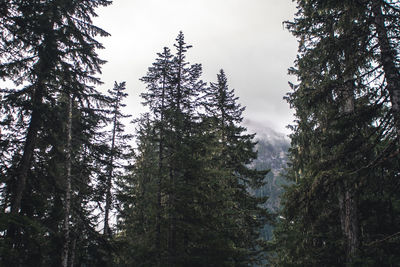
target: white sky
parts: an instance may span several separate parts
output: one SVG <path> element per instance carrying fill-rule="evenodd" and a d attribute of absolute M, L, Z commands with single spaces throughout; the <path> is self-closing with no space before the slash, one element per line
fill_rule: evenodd
<path fill-rule="evenodd" d="M 129 95 L 126 112 L 136 117 L 145 110 L 141 105 L 139 95 L 146 87 L 139 79 L 144 76 L 156 57 L 156 52 L 161 52 L 165 45 L 173 50 L 173 42 L 181 29 L 185 35 L 185 42 L 194 46 L 187 52 L 187 60 L 191 63 L 201 63 L 203 67 L 203 81 L 215 83 L 217 74 L 221 68 L 225 70 L 230 88 L 234 89 L 242 105 L 247 107 L 244 114 L 245 118 L 257 123 L 260 127 L 271 128 L 278 132 L 289 133 L 285 127 L 293 121 L 289 106 L 282 98 L 289 90 L 288 81 L 295 78 L 287 75 L 287 69 L 293 65 L 297 50 L 296 39 L 281 25 L 284 20 L 292 20 L 295 10 L 295 4 L 290 0 L 114 0 L 113 5 L 97 10 L 99 17 L 95 19 L 95 24 L 109 32 L 112 36 L 101 40 L 106 49 L 99 51 L 100 57 L 108 62 L 103 68 L 102 80 L 106 83 L 101 88 L 111 88 L 115 81 L 126 81 Z"/>

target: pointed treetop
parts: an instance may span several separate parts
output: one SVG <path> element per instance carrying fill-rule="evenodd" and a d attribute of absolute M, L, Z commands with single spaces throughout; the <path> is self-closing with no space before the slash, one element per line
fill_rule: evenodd
<path fill-rule="evenodd" d="M 186 52 L 190 48 L 192 48 L 192 45 L 186 45 L 184 38 L 184 35 L 182 31 L 180 31 L 176 39 L 176 44 L 174 44 L 174 46 L 177 50 L 179 54 L 182 54 Z"/>

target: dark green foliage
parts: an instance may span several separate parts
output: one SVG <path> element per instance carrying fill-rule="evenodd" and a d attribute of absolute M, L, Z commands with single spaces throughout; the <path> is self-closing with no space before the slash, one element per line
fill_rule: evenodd
<path fill-rule="evenodd" d="M 227 193 L 225 201 L 229 202 L 232 206 L 228 208 L 227 213 L 231 215 L 232 221 L 227 220 L 225 229 L 234 229 L 234 232 L 228 234 L 235 245 L 237 256 L 235 263 L 239 265 L 244 265 L 250 262 L 256 264 L 259 254 L 259 232 L 268 216 L 266 209 L 262 206 L 267 198 L 259 198 L 254 195 L 250 194 L 250 190 L 259 188 L 263 185 L 264 177 L 267 171 L 263 170 L 258 171 L 247 166 L 258 157 L 255 148 L 256 143 L 253 141 L 254 135 L 246 134 L 246 128 L 241 125 L 243 119 L 242 114 L 244 108 L 237 103 L 238 98 L 234 94 L 234 90 L 228 89 L 227 79 L 222 69 L 217 76 L 217 83 L 212 83 L 206 92 L 206 101 L 205 105 L 211 124 L 210 133 L 216 138 L 214 146 L 217 150 L 213 159 L 216 169 L 225 173 L 222 182 L 226 183 L 227 189 L 220 190 Z"/>
<path fill-rule="evenodd" d="M 86 236 L 96 239 L 98 235 L 95 230 L 93 211 L 89 204 L 92 192 L 93 168 L 96 133 L 104 114 L 100 111 L 106 103 L 106 98 L 93 88 L 101 81 L 95 76 L 104 62 L 98 58 L 95 50 L 103 47 L 95 38 L 97 35 L 106 36 L 106 32 L 93 25 L 91 19 L 95 14 L 94 9 L 99 6 L 106 6 L 112 2 L 103 0 L 69 2 L 60 0 L 50 1 L 38 1 L 9 1 L 1 4 L 2 15 L 0 21 L 1 35 L 0 48 L 2 55 L 0 66 L 1 79 L 14 82 L 15 89 L 1 89 L 1 152 L 3 156 L 0 165 L 2 176 L 1 185 L 2 193 L 1 202 L 3 210 L 1 236 L 2 264 L 6 266 L 60 266 L 61 249 L 65 243 L 61 230 L 65 204 L 66 187 L 67 133 L 67 104 L 66 96 L 71 96 L 75 101 L 73 106 L 72 129 L 72 192 L 71 235 L 71 243 L 68 243 L 70 258 L 78 262 L 82 260 L 76 252 L 88 243 L 88 239 L 79 239 Z"/>
<path fill-rule="evenodd" d="M 137 120 L 136 149 L 132 150 L 129 145 L 131 135 L 125 134 L 123 120 L 129 117 L 123 113 L 126 83 L 116 83 L 107 97 L 94 88 L 102 82 L 97 76 L 104 61 L 98 58 L 95 50 L 103 48 L 95 36 L 108 36 L 106 32 L 92 24 L 95 8 L 112 3 L 105 0 L 79 0 L 75 1 L 55 0 L 11 0 L 0 4 L 0 78 L 12 84 L 12 88 L 2 88 L 0 92 L 0 216 L 0 240 L 1 266 L 247 266 L 264 260 L 263 245 L 258 232 L 270 217 L 264 207 L 265 197 L 260 198 L 251 193 L 262 185 L 267 171 L 249 168 L 256 157 L 254 135 L 248 134 L 242 124 L 243 107 L 238 104 L 233 90 L 229 90 L 224 72 L 218 73 L 217 82 L 208 86 L 201 79 L 202 65 L 187 63 L 186 54 L 191 45 L 186 44 L 182 32 L 176 39 L 174 54 L 166 47 L 142 80 L 149 90 L 141 96 L 150 111 Z M 117 227 L 113 229 L 112 212 L 118 210 Z"/>
<path fill-rule="evenodd" d="M 131 170 L 132 174 L 128 175 L 122 180 L 121 187 L 118 197 L 120 207 L 118 217 L 118 232 L 116 236 L 118 249 L 116 262 L 122 266 L 154 266 L 156 259 L 156 252 L 154 251 L 155 229 L 155 223 L 157 204 L 157 190 L 155 182 L 158 173 L 157 166 L 157 147 L 155 143 L 150 141 L 154 138 L 153 130 L 148 117 L 144 116 L 138 123 L 137 134 L 137 146 L 134 157 L 135 163 Z"/>
<path fill-rule="evenodd" d="M 115 193 L 114 184 L 116 184 L 118 179 L 123 173 L 131 152 L 131 148 L 129 143 L 133 136 L 125 133 L 123 121 L 131 116 L 122 113 L 122 109 L 126 106 L 123 102 L 127 96 L 125 82 L 119 83 L 115 82 L 113 90 L 108 90 L 110 97 L 110 105 L 111 107 L 109 120 L 111 125 L 111 130 L 105 135 L 104 144 L 107 144 L 102 156 L 105 167 L 103 173 L 100 174 L 98 178 L 98 185 L 96 189 L 96 194 L 99 194 L 99 202 L 104 202 L 104 222 L 103 233 L 109 237 L 112 236 L 109 220 L 114 206 L 114 197 Z"/>
<path fill-rule="evenodd" d="M 266 210 L 260 206 L 267 199 L 254 197 L 248 192 L 250 187 L 258 188 L 261 184 L 267 171 L 257 171 L 247 167 L 256 157 L 254 135 L 245 134 L 246 129 L 241 125 L 243 108 L 238 104 L 233 91 L 228 89 L 227 80 L 222 70 L 218 77 L 218 81 L 207 89 L 200 79 L 201 65 L 187 63 L 185 54 L 191 46 L 186 44 L 182 32 L 175 41 L 176 54 L 171 56 L 169 48 L 158 54 L 156 61 L 142 80 L 147 86 L 147 92 L 141 95 L 151 110 L 139 120 L 135 164 L 131 174 L 126 177 L 125 188 L 120 197 L 122 208 L 120 215 L 120 233 L 118 237 L 121 247 L 129 248 L 127 252 L 122 251 L 117 263 L 123 265 L 145 266 L 247 266 L 262 259 L 259 231 L 268 216 Z"/>
<path fill-rule="evenodd" d="M 298 1 L 298 12 L 295 21 L 287 23 L 288 28 L 299 40 L 299 53 L 295 67 L 289 71 L 301 81 L 298 85 L 292 85 L 292 90 L 285 99 L 295 109 L 296 121 L 292 127 L 290 161 L 287 177 L 295 183 L 287 188 L 284 196 L 283 209 L 273 244 L 277 255 L 270 261 L 279 266 L 339 266 L 344 265 L 379 266 L 390 266 L 398 259 L 398 241 L 395 237 L 400 229 L 392 223 L 398 219 L 399 208 L 381 208 L 385 206 L 394 207 L 399 200 L 390 188 L 397 188 L 398 164 L 398 130 L 396 116 L 395 91 L 391 86 L 394 78 L 381 54 L 388 48 L 383 46 L 381 30 L 385 31 L 393 52 L 398 51 L 397 37 L 398 4 L 385 1 Z M 384 17 L 386 28 L 378 24 L 379 16 Z M 392 56 L 392 64 L 398 65 Z M 378 225 L 391 225 L 382 228 Z M 384 253 L 381 246 L 386 248 Z"/>

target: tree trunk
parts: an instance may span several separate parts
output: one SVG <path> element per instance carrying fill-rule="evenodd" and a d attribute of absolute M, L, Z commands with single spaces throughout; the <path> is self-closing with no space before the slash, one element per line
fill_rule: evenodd
<path fill-rule="evenodd" d="M 359 239 L 358 211 L 357 199 L 355 191 L 351 189 L 351 185 L 350 187 L 345 181 L 340 189 L 338 198 L 339 202 L 340 212 L 341 225 L 342 231 L 346 241 L 346 256 L 347 262 L 349 265 L 358 254 L 360 240 Z"/>
<path fill-rule="evenodd" d="M 165 93 L 166 73 L 164 72 L 163 76 L 162 93 L 161 107 L 160 130 L 159 153 L 158 158 L 159 162 L 158 163 L 158 170 L 157 193 L 157 209 L 156 236 L 155 240 L 156 246 L 156 251 L 158 258 L 158 265 L 160 266 L 162 265 L 161 252 L 161 221 L 162 205 L 161 201 L 162 183 L 163 170 L 164 138 L 164 125 Z"/>
<path fill-rule="evenodd" d="M 162 181 L 162 168 L 163 168 L 162 164 L 163 146 L 162 139 L 160 140 L 159 149 L 159 164 L 158 169 L 159 167 L 157 186 L 157 212 L 156 233 L 156 245 L 156 252 L 158 256 L 158 264 L 161 265 L 161 217 L 162 205 L 161 201 Z"/>
<path fill-rule="evenodd" d="M 29 168 L 30 170 L 33 153 L 36 145 L 37 135 L 41 125 L 41 112 L 42 101 L 45 91 L 45 82 L 49 69 L 52 64 L 52 60 L 49 56 L 47 48 L 52 46 L 53 32 L 54 22 L 52 22 L 42 26 L 48 27 L 49 34 L 44 35 L 44 39 L 43 44 L 38 53 L 38 63 L 34 66 L 33 73 L 37 75 L 36 83 L 33 84 L 34 90 L 32 97 L 32 110 L 31 119 L 28 128 L 23 153 L 22 157 L 17 168 L 16 175 L 17 182 L 14 193 L 12 191 L 11 202 L 11 214 L 17 214 L 21 207 L 22 197 L 25 189 Z M 11 228 L 14 228 L 11 223 Z"/>
<path fill-rule="evenodd" d="M 115 101 L 114 106 L 114 113 L 113 124 L 112 135 L 111 146 L 110 151 L 109 166 L 106 183 L 106 203 L 105 207 L 104 226 L 103 234 L 110 237 L 112 233 L 109 224 L 109 216 L 111 208 L 112 202 L 112 186 L 114 166 L 115 143 L 117 131 L 118 117 L 118 111 L 121 99 L 120 93 L 121 91 L 120 86 L 118 86 L 116 103 Z M 117 82 L 116 85 L 117 87 Z"/>
<path fill-rule="evenodd" d="M 375 25 L 378 36 L 378 42 L 380 49 L 380 60 L 384 71 L 387 84 L 387 89 L 389 93 L 392 108 L 392 112 L 395 120 L 395 124 L 397 132 L 397 137 L 400 138 L 400 74 L 395 64 L 396 58 L 395 50 L 391 47 L 388 36 L 384 18 L 382 12 L 381 1 L 376 1 L 373 7 L 373 10 L 375 18 Z"/>
<path fill-rule="evenodd" d="M 34 67 L 33 72 L 38 75 L 36 81 L 32 86 L 33 90 L 32 95 L 32 110 L 31 117 L 27 131 L 25 142 L 21 159 L 18 164 L 15 174 L 16 184 L 10 188 L 10 212 L 12 215 L 16 215 L 20 212 L 23 195 L 26 187 L 29 169 L 31 169 L 32 159 L 36 145 L 38 133 L 42 124 L 42 103 L 45 91 L 45 80 L 51 62 L 44 50 L 40 49 L 38 53 L 38 62 Z M 7 231 L 7 237 L 10 241 L 10 249 L 15 249 L 16 236 L 18 231 L 19 226 L 10 220 Z M 44 43 L 43 47 L 49 46 L 49 36 L 45 35 L 44 38 Z M 54 23 L 51 23 L 49 29 L 52 29 Z M 7 261 L 8 257 L 4 257 L 4 261 Z"/>
<path fill-rule="evenodd" d="M 77 236 L 76 238 L 76 234 L 73 234 L 71 242 L 71 251 L 69 259 L 69 265 L 70 267 L 74 267 L 75 257 L 76 242 Z"/>
<path fill-rule="evenodd" d="M 346 245 L 346 261 L 349 265 L 357 255 L 360 247 L 359 233 L 358 204 L 357 194 L 354 183 L 351 179 L 353 177 L 343 176 L 338 189 L 338 200 L 342 234 L 345 239 Z M 339 114 L 343 115 L 342 119 L 349 120 L 348 116 L 351 116 L 354 112 L 355 108 L 354 99 L 354 81 L 353 76 L 356 70 L 354 70 L 354 64 L 350 55 L 353 53 L 351 45 L 348 45 L 344 50 L 345 69 L 342 68 L 338 58 L 334 59 L 335 63 L 335 67 L 337 70 L 338 80 L 342 83 L 342 87 L 338 94 L 340 103 L 339 108 Z M 330 25 L 330 35 L 333 41 L 335 38 L 334 29 L 333 25 Z M 347 16 L 347 23 L 351 24 L 350 18 Z"/>
<path fill-rule="evenodd" d="M 170 218 L 169 227 L 168 252 L 168 266 L 175 266 L 176 262 L 176 215 L 175 198 L 176 190 L 175 183 L 174 174 L 172 169 L 170 169 L 170 179 L 172 188 L 171 192 L 169 196 L 169 220 Z"/>
<path fill-rule="evenodd" d="M 357 193 L 355 189 L 354 182 L 350 181 L 351 177 L 344 176 L 341 186 L 338 197 L 340 212 L 341 226 L 343 235 L 345 238 L 347 247 L 346 252 L 347 263 L 350 264 L 356 256 L 357 257 L 360 245 L 359 234 L 358 206 Z M 354 113 L 354 91 L 352 78 L 345 76 L 344 81 L 344 87 L 341 96 L 342 103 L 340 112 L 345 115 L 350 115 Z"/>
<path fill-rule="evenodd" d="M 24 190 L 25 190 L 28 173 L 30 168 L 33 154 L 36 143 L 37 138 L 37 134 L 40 128 L 41 120 L 41 116 L 40 107 L 42 103 L 43 91 L 41 84 L 39 82 L 39 86 L 36 87 L 33 97 L 33 108 L 30 122 L 28 127 L 27 134 L 22 157 L 20 162 L 17 168 L 17 183 L 14 191 L 11 198 L 11 214 L 17 214 L 21 207 L 21 203 Z"/>
<path fill-rule="evenodd" d="M 70 220 L 71 196 L 71 151 L 72 129 L 72 113 L 73 99 L 71 95 L 68 95 L 68 107 L 67 114 L 68 112 L 67 125 L 67 140 L 65 153 L 66 155 L 66 180 L 65 199 L 64 206 L 65 210 L 63 230 L 64 234 L 64 240 L 61 258 L 62 267 L 68 267 L 68 262 L 70 239 L 70 230 L 69 226 Z"/>
<path fill-rule="evenodd" d="M 11 215 L 16 215 L 20 212 L 22 199 L 26 186 L 27 179 L 32 160 L 34 150 L 36 145 L 37 135 L 41 125 L 41 118 L 40 105 L 41 107 L 43 97 L 41 83 L 37 83 L 41 85 L 36 87 L 33 96 L 33 108 L 30 122 L 28 128 L 24 147 L 22 157 L 16 171 L 16 184 L 9 188 L 10 208 Z M 14 221 L 10 221 L 7 230 L 7 245 L 10 250 L 18 250 L 18 241 L 17 237 L 19 234 L 19 226 Z M 21 266 L 22 259 L 15 258 L 14 253 L 3 257 L 2 261 L 5 266 L 9 266 L 13 265 L 17 266 Z"/>
<path fill-rule="evenodd" d="M 109 214 L 111 209 L 112 199 L 112 182 L 113 172 L 114 160 L 115 140 L 116 134 L 117 118 L 117 114 L 115 110 L 114 122 L 112 136 L 112 141 L 110 153 L 109 167 L 109 171 L 107 176 L 106 185 L 106 191 L 107 189 L 106 196 L 105 214 L 104 223 L 104 235 L 111 236 L 111 231 L 109 225 Z"/>

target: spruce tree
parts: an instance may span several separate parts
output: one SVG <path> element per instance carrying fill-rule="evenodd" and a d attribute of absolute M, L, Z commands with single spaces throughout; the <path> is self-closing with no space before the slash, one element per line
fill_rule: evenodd
<path fill-rule="evenodd" d="M 15 23 L 15 27 L 7 27 L 7 33 L 13 37 L 29 51 L 22 59 L 16 62 L 4 62 L 5 71 L 13 71 L 12 67 L 22 60 L 24 64 L 15 79 L 20 82 L 25 81 L 29 84 L 18 93 L 12 93 L 5 95 L 6 99 L 17 95 L 21 97 L 25 95 L 31 95 L 31 118 L 26 135 L 26 139 L 23 152 L 17 172 L 17 182 L 11 203 L 11 213 L 18 213 L 26 181 L 26 177 L 29 167 L 38 132 L 42 123 L 40 107 L 47 104 L 42 100 L 46 98 L 51 99 L 60 90 L 68 91 L 68 87 L 74 87 L 74 94 L 81 99 L 93 92 L 93 87 L 83 83 L 87 81 L 98 84 L 99 80 L 91 75 L 100 71 L 100 66 L 103 62 L 96 55 L 95 48 L 102 48 L 101 44 L 92 37 L 98 34 L 107 36 L 107 33 L 91 24 L 91 16 L 95 15 L 94 10 L 98 5 L 110 5 L 110 1 L 80 1 L 68 6 L 64 1 L 47 1 L 43 2 L 31 1 L 24 1 L 12 3 L 9 12 L 17 15 L 11 19 Z"/>
<path fill-rule="evenodd" d="M 220 194 L 224 195 L 225 209 L 217 212 L 225 214 L 223 226 L 220 230 L 227 234 L 228 239 L 223 242 L 232 244 L 230 251 L 235 265 L 239 266 L 256 263 L 261 264 L 264 256 L 261 249 L 262 243 L 259 238 L 261 228 L 271 216 L 260 206 L 268 199 L 255 197 L 251 192 L 263 185 L 263 180 L 268 171 L 264 170 L 259 171 L 248 167 L 257 156 L 255 149 L 256 143 L 253 139 L 255 135 L 246 133 L 247 129 L 242 126 L 243 117 L 242 113 L 245 108 L 240 105 L 233 89 L 229 89 L 226 76 L 223 70 L 219 71 L 216 83 L 211 83 L 205 94 L 205 108 L 211 124 L 210 131 L 215 140 L 212 144 L 214 148 L 212 161 L 215 169 L 222 175 L 215 178 L 222 186 Z"/>
<path fill-rule="evenodd" d="M 161 235 L 162 213 L 165 208 L 162 203 L 163 185 L 165 178 L 166 180 L 164 158 L 166 157 L 165 152 L 166 135 L 169 135 L 165 118 L 170 114 L 171 108 L 171 101 L 168 93 L 171 88 L 172 75 L 171 71 L 172 65 L 172 56 L 169 48 L 165 47 L 163 53 L 159 53 L 155 63 L 153 65 L 149 70 L 147 75 L 141 79 L 143 82 L 147 83 L 148 92 L 142 94 L 142 98 L 145 100 L 144 105 L 148 105 L 154 116 L 156 130 L 159 132 L 158 151 L 158 165 L 157 198 L 157 217 L 155 243 L 159 265 L 161 262 Z"/>
<path fill-rule="evenodd" d="M 197 96 L 205 84 L 200 80 L 201 70 L 201 65 L 197 64 L 191 65 L 186 61 L 186 52 L 191 46 L 185 43 L 183 34 L 181 32 L 175 41 L 176 55 L 171 55 L 169 49 L 165 48 L 163 53 L 158 54 L 157 60 L 142 79 L 147 85 L 148 91 L 142 95 L 145 104 L 149 105 L 150 112 L 147 116 L 149 121 L 147 128 L 152 128 L 152 133 L 138 139 L 148 143 L 153 143 L 154 154 L 158 155 L 153 162 L 155 170 L 146 167 L 145 169 L 135 167 L 133 177 L 137 177 L 137 183 L 146 183 L 137 188 L 150 188 L 144 194 L 142 199 L 149 199 L 149 204 L 154 205 L 154 208 L 143 211 L 147 218 L 151 218 L 144 227 L 152 229 L 142 237 L 155 243 L 156 249 L 152 248 L 142 249 L 148 253 L 140 257 L 152 259 L 154 265 L 161 265 L 166 262 L 171 265 L 178 265 L 189 260 L 188 252 L 189 240 L 188 225 L 189 205 L 193 205 L 193 198 L 191 194 L 195 181 L 191 181 L 194 170 L 190 167 L 194 164 L 192 159 L 193 153 L 194 131 L 198 104 Z M 138 159 L 144 156 L 139 154 Z"/>
<path fill-rule="evenodd" d="M 14 81 L 15 89 L 2 91 L 2 107 L 9 111 L 16 110 L 20 116 L 8 117 L 9 129 L 18 129 L 18 133 L 13 135 L 12 144 L 20 137 L 13 155 L 8 155 L 4 164 L 5 189 L 7 197 L 4 202 L 5 209 L 11 212 L 6 214 L 7 238 L 2 246 L 7 256 L 2 259 L 6 265 L 37 265 L 41 262 L 49 262 L 43 254 L 37 253 L 35 257 L 31 257 L 42 246 L 50 247 L 45 242 L 37 241 L 50 236 L 46 217 L 48 212 L 53 209 L 52 205 L 65 198 L 61 192 L 68 192 L 63 182 L 59 182 L 59 177 L 65 177 L 69 180 L 69 175 L 63 176 L 67 168 L 61 167 L 59 160 L 55 166 L 48 166 L 53 152 L 62 158 L 57 150 L 63 148 L 65 144 L 48 142 L 63 128 L 60 120 L 68 117 L 58 109 L 62 104 L 62 96 L 67 94 L 76 99 L 80 110 L 96 108 L 104 99 L 93 87 L 100 82 L 96 76 L 103 61 L 98 58 L 95 49 L 103 46 L 93 38 L 97 35 L 108 35 L 105 31 L 92 25 L 91 17 L 96 15 L 94 9 L 99 6 L 107 6 L 111 1 L 77 1 L 73 3 L 62 1 L 10 1 L 2 6 L 1 29 L 1 49 L 5 52 L 0 65 L 2 79 Z M 38 227 L 35 235 L 29 230 L 34 224 Z M 46 198 L 54 200 L 49 205 L 43 204 Z M 37 195 L 41 191 L 47 189 L 49 194 Z M 58 141 L 66 141 L 60 134 Z M 60 154 L 70 154 L 67 149 Z M 28 263 L 35 259 L 39 260 L 35 263 Z M 60 249 L 56 254 L 61 256 Z M 49 173 L 52 168 L 55 173 Z M 53 223 L 57 225 L 60 221 Z"/>
<path fill-rule="evenodd" d="M 125 82 L 119 83 L 115 82 L 113 89 L 108 91 L 111 97 L 111 104 L 112 108 L 111 113 L 112 116 L 111 121 L 110 141 L 108 157 L 106 165 L 106 178 L 103 182 L 105 186 L 104 190 L 105 192 L 104 221 L 103 234 L 111 237 L 112 234 L 109 222 L 110 213 L 112 209 L 114 191 L 113 186 L 117 181 L 117 177 L 122 175 L 121 171 L 125 165 L 123 161 L 127 159 L 130 148 L 129 142 L 132 136 L 123 132 L 125 127 L 122 120 L 130 117 L 130 115 L 126 115 L 122 113 L 122 108 L 126 106 L 123 101 L 127 96 Z"/>
<path fill-rule="evenodd" d="M 247 167 L 256 156 L 254 135 L 245 133 L 246 129 L 241 125 L 243 108 L 238 103 L 233 91 L 228 89 L 227 80 L 222 70 L 218 77 L 218 82 L 207 89 L 199 78 L 201 73 L 201 66 L 197 64 L 191 65 L 185 62 L 185 54 L 189 47 L 185 43 L 181 32 L 175 45 L 177 52 L 172 56 L 168 48 L 158 55 L 156 61 L 142 80 L 147 84 L 147 91 L 141 95 L 151 110 L 138 120 L 138 133 L 132 173 L 125 178 L 125 185 L 120 197 L 122 209 L 119 216 L 120 238 L 120 246 L 134 248 L 135 253 L 122 252 L 118 261 L 122 264 L 142 266 L 161 266 L 165 264 L 172 266 L 241 266 L 263 262 L 262 243 L 259 239 L 259 232 L 269 215 L 260 206 L 266 199 L 257 198 L 250 193 L 251 189 L 261 185 L 267 171 L 257 171 Z"/>
<path fill-rule="evenodd" d="M 298 1 L 298 12 L 295 21 L 287 24 L 289 29 L 299 40 L 299 53 L 295 67 L 289 71 L 298 77 L 300 83 L 292 86 L 293 91 L 288 94 L 286 99 L 295 110 L 296 120 L 292 128 L 292 145 L 290 152 L 291 162 L 288 171 L 288 177 L 295 183 L 287 189 L 284 200 L 284 209 L 276 235 L 277 265 L 318 265 L 331 266 L 372 262 L 379 262 L 383 251 L 377 247 L 372 248 L 368 245 L 379 238 L 378 230 L 369 231 L 368 221 L 379 216 L 381 210 L 375 210 L 376 214 L 372 215 L 365 207 L 366 203 L 377 201 L 372 191 L 378 179 L 382 182 L 382 201 L 392 203 L 397 198 L 393 195 L 388 196 L 386 190 L 393 185 L 389 175 L 397 168 L 396 157 L 396 123 L 395 106 L 392 101 L 394 95 L 390 88 L 390 73 L 386 71 L 381 59 L 384 48 L 380 43 L 377 31 L 378 13 L 374 9 L 377 3 L 386 1 L 341 1 Z M 395 3 L 385 3 L 387 14 L 395 15 Z M 395 25 L 395 16 L 386 16 L 386 25 Z M 386 27 L 394 39 L 396 34 L 392 27 Z M 392 232 L 382 231 L 382 235 L 391 236 L 397 231 Z M 398 210 L 392 209 L 389 216 L 398 215 Z M 392 249 L 388 249 L 388 255 L 394 255 Z"/>

